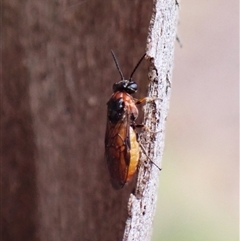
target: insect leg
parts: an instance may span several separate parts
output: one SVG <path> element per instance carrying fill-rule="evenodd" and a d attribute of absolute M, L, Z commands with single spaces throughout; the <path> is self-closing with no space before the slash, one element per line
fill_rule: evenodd
<path fill-rule="evenodd" d="M 133 128 L 141 128 L 148 132 L 152 134 L 156 134 L 160 132 L 161 132 L 161 130 L 155 131 L 151 131 L 146 125 L 142 124 L 137 124 L 133 125 Z"/>
<path fill-rule="evenodd" d="M 162 170 L 157 164 L 153 162 L 149 156 L 148 156 L 146 151 L 142 144 L 140 142 L 139 144 L 141 147 L 144 153 L 151 163 L 160 171 Z"/>
<path fill-rule="evenodd" d="M 163 100 L 161 98 L 151 97 L 146 97 L 139 99 L 135 99 L 135 104 L 140 104 L 150 102 L 152 102 L 156 100 Z"/>

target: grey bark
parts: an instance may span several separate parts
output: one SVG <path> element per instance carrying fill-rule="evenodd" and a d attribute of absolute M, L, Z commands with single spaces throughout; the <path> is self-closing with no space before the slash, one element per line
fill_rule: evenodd
<path fill-rule="evenodd" d="M 165 126 L 168 112 L 172 79 L 174 44 L 176 39 L 176 35 L 178 18 L 178 6 L 177 2 L 171 0 L 167 1 L 159 0 L 155 0 L 154 4 L 152 17 L 150 23 L 147 41 L 147 55 L 150 60 L 148 97 L 156 98 L 154 102 L 146 104 L 144 108 L 144 123 L 150 131 L 146 131 L 141 134 L 140 142 L 144 145 L 144 151 L 141 156 L 137 185 L 135 193 L 130 196 L 128 203 L 128 216 L 123 241 L 146 241 L 151 240 L 153 221 L 156 208 L 157 192 L 160 171 L 149 161 L 149 157 L 157 166 L 161 167 L 161 163 L 164 146 Z"/>

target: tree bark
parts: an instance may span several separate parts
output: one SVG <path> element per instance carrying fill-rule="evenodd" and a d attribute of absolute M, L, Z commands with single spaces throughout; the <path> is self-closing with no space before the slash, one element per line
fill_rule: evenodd
<path fill-rule="evenodd" d="M 159 171 L 142 157 L 139 173 L 138 184 L 135 195 L 131 195 L 130 204 L 127 210 L 128 198 L 135 186 L 136 180 L 130 183 L 120 191 L 113 190 L 110 184 L 104 156 L 103 146 L 106 121 L 106 103 L 110 97 L 112 84 L 120 79 L 110 53 L 111 48 L 115 51 L 122 69 L 127 77 L 134 66 L 145 51 L 148 25 L 151 17 L 152 5 L 151 1 L 114 1 L 89 0 L 77 2 L 60 0 L 29 1 L 3 0 L 2 5 L 3 20 L 2 49 L 1 101 L 1 139 L 2 185 L 1 203 L 2 237 L 3 241 L 47 241 L 88 241 L 122 240 L 127 218 L 127 227 L 125 233 L 125 240 L 141 240 L 145 237 L 150 237 L 152 220 L 155 208 L 157 183 Z M 159 97 L 163 100 L 149 103 L 145 109 L 146 124 L 152 131 L 161 130 L 158 134 L 143 133 L 141 140 L 150 157 L 159 166 L 159 158 L 162 154 L 164 126 L 169 96 L 176 22 L 175 15 L 177 11 L 174 1 L 160 1 L 160 12 L 156 6 L 151 22 L 152 29 L 148 37 L 147 53 L 151 63 L 149 95 Z M 147 79 L 147 67 L 145 62 L 134 76 L 140 87 L 138 97 L 142 97 L 146 91 Z M 151 218 L 147 221 L 141 221 L 141 226 L 133 222 L 137 211 L 146 219 L 147 215 Z M 147 229 L 140 232 L 136 228 L 142 228 L 146 223 Z M 135 235 L 141 239 L 130 239 Z"/>
<path fill-rule="evenodd" d="M 123 71 L 128 75 L 139 58 L 143 54 L 152 7 L 150 1 L 103 1 L 97 0 L 79 1 L 60 1 L 54 0 L 30 1 L 5 0 L 1 3 L 3 8 L 2 61 L 1 90 L 2 98 L 1 132 L 2 190 L 1 202 L 2 236 L 4 241 L 38 240 L 43 241 L 74 241 L 85 240 L 95 241 L 122 240 L 127 214 L 127 201 L 135 183 L 131 183 L 121 191 L 116 192 L 110 185 L 104 157 L 103 145 L 106 120 L 106 103 L 110 97 L 112 84 L 120 80 L 110 53 L 112 48 L 117 55 Z M 135 77 L 140 86 L 139 96 L 143 96 L 144 88 L 147 78 L 139 76 L 146 76 L 146 66 L 143 65 Z"/>
<path fill-rule="evenodd" d="M 135 193 L 130 196 L 128 203 L 128 216 L 123 241 L 144 241 L 151 240 L 153 218 L 156 210 L 157 190 L 160 172 L 156 165 L 160 167 L 164 148 L 164 142 L 165 126 L 169 105 L 172 77 L 173 62 L 174 44 L 176 39 L 176 35 L 178 18 L 178 3 L 171 0 L 168 1 L 156 0 L 154 4 L 152 17 L 150 23 L 147 41 L 147 55 L 150 60 L 148 97 L 156 98 L 154 102 L 146 104 L 144 108 L 144 123 L 149 130 L 141 134 L 140 141 L 145 149 L 142 152 L 136 189 Z"/>

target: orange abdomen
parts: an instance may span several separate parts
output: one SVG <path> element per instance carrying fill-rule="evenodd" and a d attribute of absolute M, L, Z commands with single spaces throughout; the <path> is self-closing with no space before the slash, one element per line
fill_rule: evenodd
<path fill-rule="evenodd" d="M 140 152 L 139 144 L 137 140 L 136 134 L 132 127 L 128 127 L 130 128 L 130 160 L 128 172 L 127 176 L 126 181 L 127 182 L 131 179 L 134 174 L 135 174 L 139 160 Z"/>

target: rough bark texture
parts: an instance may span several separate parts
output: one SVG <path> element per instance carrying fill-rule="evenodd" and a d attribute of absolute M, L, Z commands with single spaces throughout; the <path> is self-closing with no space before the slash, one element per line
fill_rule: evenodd
<path fill-rule="evenodd" d="M 178 7 L 177 2 L 170 0 L 166 1 L 160 0 L 156 0 L 154 4 L 153 12 L 149 28 L 149 34 L 147 40 L 147 56 L 150 58 L 151 64 L 149 71 L 149 87 L 148 96 L 156 98 L 154 102 L 146 104 L 144 108 L 144 114 L 145 124 L 149 130 L 141 134 L 140 140 L 148 157 L 142 151 L 142 155 L 139 170 L 137 185 L 135 193 L 131 194 L 128 205 L 128 219 L 126 225 L 124 236 L 124 241 L 147 241 L 151 239 L 152 229 L 152 225 L 156 207 L 158 181 L 160 172 L 149 160 L 149 158 L 157 165 L 161 167 L 161 162 L 164 146 L 165 123 L 167 118 L 172 78 L 173 61 L 174 45 L 176 37 L 176 30 L 178 18 Z"/>

